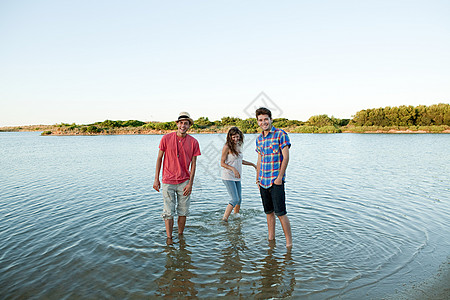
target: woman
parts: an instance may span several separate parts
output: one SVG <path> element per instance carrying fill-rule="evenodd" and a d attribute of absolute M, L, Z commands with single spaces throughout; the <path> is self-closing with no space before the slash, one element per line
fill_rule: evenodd
<path fill-rule="evenodd" d="M 239 213 L 242 198 L 241 195 L 241 179 L 242 165 L 247 165 L 252 166 L 256 169 L 256 165 L 250 162 L 243 160 L 243 156 L 241 149 L 244 138 L 243 133 L 236 127 L 231 127 L 228 132 L 225 145 L 223 147 L 221 159 L 221 166 L 223 167 L 222 174 L 222 179 L 227 189 L 231 199 L 226 208 L 223 218 L 226 222 L 233 209 L 235 213 Z"/>

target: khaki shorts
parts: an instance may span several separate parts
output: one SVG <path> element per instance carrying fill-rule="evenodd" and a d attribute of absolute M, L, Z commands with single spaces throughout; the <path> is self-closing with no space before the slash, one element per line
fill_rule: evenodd
<path fill-rule="evenodd" d="M 188 180 L 184 182 L 179 184 L 162 184 L 162 190 L 164 205 L 162 217 L 165 219 L 173 219 L 175 214 L 175 209 L 178 216 L 188 216 L 189 212 L 190 200 L 190 195 L 186 196 L 183 195 L 183 190 L 185 186 L 190 182 Z"/>

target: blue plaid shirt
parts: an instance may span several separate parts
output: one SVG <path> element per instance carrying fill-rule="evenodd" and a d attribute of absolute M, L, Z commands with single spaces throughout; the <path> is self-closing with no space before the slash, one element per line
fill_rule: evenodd
<path fill-rule="evenodd" d="M 260 170 L 258 177 L 260 182 L 260 186 L 264 188 L 269 188 L 273 183 L 278 176 L 280 167 L 283 160 L 282 149 L 287 146 L 291 145 L 289 138 L 286 132 L 280 129 L 273 127 L 272 128 L 265 138 L 263 134 L 259 135 L 256 141 L 256 152 L 261 155 Z M 285 181 L 286 173 L 283 177 L 283 182 Z"/>

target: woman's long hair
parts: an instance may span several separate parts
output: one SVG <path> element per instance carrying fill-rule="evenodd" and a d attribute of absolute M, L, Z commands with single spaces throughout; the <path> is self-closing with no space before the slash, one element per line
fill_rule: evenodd
<path fill-rule="evenodd" d="M 244 141 L 244 136 L 242 132 L 236 127 L 231 127 L 228 132 L 227 135 L 226 144 L 229 148 L 232 154 L 236 156 L 237 156 L 239 155 L 240 145 L 241 147 Z M 232 137 L 234 135 L 235 135 L 238 134 L 240 138 L 239 143 L 238 141 L 237 145 L 233 142 Z M 239 148 L 237 147 L 235 146 L 239 146 Z"/>

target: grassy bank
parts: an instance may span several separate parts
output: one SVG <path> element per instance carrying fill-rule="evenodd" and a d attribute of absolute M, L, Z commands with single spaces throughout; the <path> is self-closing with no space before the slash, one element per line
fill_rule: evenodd
<path fill-rule="evenodd" d="M 408 106 L 390 107 L 362 110 L 356 113 L 352 119 L 340 119 L 326 115 L 316 115 L 309 118 L 306 122 L 281 118 L 273 119 L 273 125 L 277 128 L 281 128 L 290 133 L 411 133 L 450 133 L 450 104 L 441 103 L 436 105 L 426 106 Z M 163 134 L 177 129 L 175 122 L 144 122 L 136 120 L 120 121 L 107 120 L 84 125 L 62 123 L 53 125 L 40 125 L 0 128 L 0 132 L 23 131 L 43 131 L 42 135 L 108 135 L 131 134 Z M 193 133 L 225 133 L 232 126 L 237 126 L 245 133 L 256 133 L 260 131 L 255 118 L 242 119 L 234 117 L 224 117 L 220 120 L 210 121 L 208 117 L 199 117 L 189 131 Z"/>
<path fill-rule="evenodd" d="M 0 132 L 22 132 L 26 131 L 30 132 L 35 131 L 42 132 L 41 135 L 67 136 L 90 135 L 135 135 L 140 134 L 144 135 L 155 134 L 164 134 L 177 128 L 157 129 L 148 127 L 150 126 L 122 127 L 111 128 L 92 125 L 72 125 L 68 126 L 59 124 L 61 125 L 40 125 L 32 126 L 6 127 L 0 128 Z M 388 126 L 384 127 L 380 126 L 356 126 L 352 125 L 340 126 L 323 126 L 299 125 L 300 126 L 277 127 L 283 129 L 289 133 L 314 133 L 318 134 L 327 133 L 386 133 L 394 134 L 403 133 L 450 133 L 450 126 L 440 125 L 442 126 Z M 226 125 L 224 126 L 211 126 L 204 128 L 195 127 L 191 128 L 190 133 L 226 133 L 230 127 L 236 125 Z M 244 133 L 257 133 L 261 130 L 255 129 L 246 129 Z"/>

